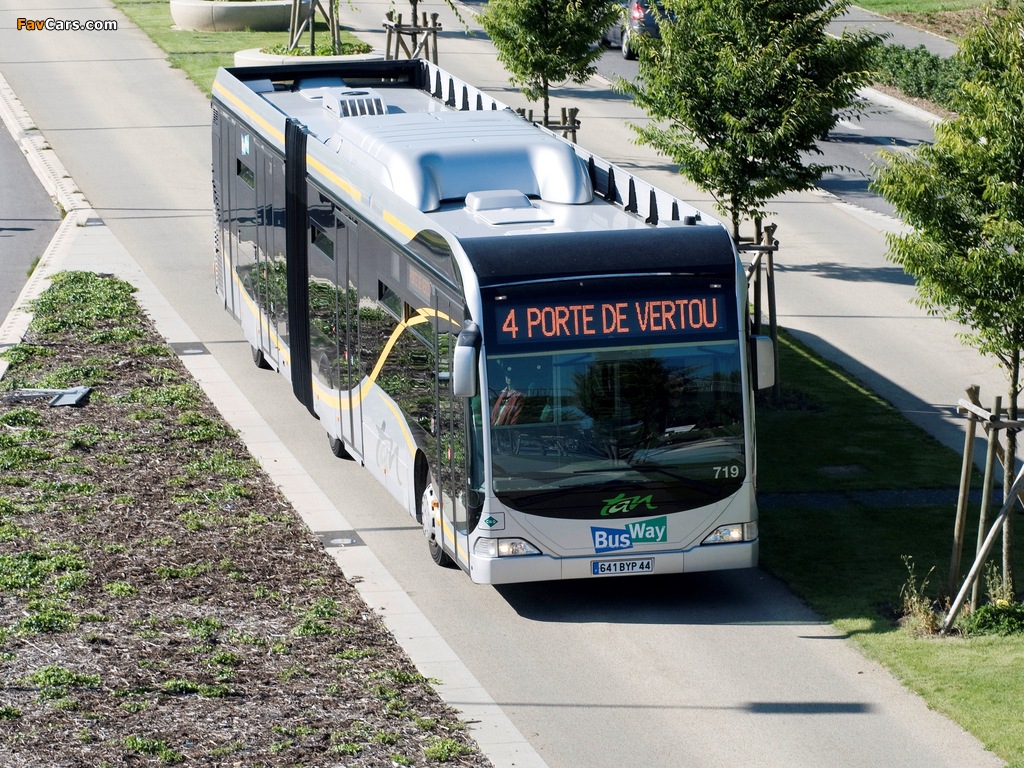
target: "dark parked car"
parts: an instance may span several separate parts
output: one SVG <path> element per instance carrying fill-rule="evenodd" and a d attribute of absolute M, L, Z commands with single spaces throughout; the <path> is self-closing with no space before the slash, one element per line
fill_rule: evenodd
<path fill-rule="evenodd" d="M 623 57 L 627 59 L 636 59 L 636 54 L 630 42 L 634 35 L 645 35 L 656 37 L 660 35 L 658 24 L 658 15 L 663 12 L 659 3 L 654 3 L 654 10 L 651 9 L 651 0 L 623 0 L 624 14 L 622 20 L 611 27 L 607 32 L 603 41 L 610 46 L 621 48 Z"/>

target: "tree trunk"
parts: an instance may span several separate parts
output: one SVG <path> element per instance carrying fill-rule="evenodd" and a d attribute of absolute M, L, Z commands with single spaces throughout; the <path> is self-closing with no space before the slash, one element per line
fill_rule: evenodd
<path fill-rule="evenodd" d="M 546 128 L 549 124 L 549 84 L 546 76 L 543 81 L 543 124 Z"/>

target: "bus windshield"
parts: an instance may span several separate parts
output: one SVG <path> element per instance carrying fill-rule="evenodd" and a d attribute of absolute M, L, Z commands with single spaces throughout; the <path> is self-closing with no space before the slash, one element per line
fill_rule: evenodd
<path fill-rule="evenodd" d="M 684 343 L 569 350 L 488 358 L 490 453 L 494 494 L 508 506 L 548 516 L 588 518 L 624 512 L 638 516 L 705 505 L 734 493 L 745 478 L 743 419 L 743 385 L 737 339 Z M 607 511 L 609 500 L 658 499 L 637 509 Z"/>

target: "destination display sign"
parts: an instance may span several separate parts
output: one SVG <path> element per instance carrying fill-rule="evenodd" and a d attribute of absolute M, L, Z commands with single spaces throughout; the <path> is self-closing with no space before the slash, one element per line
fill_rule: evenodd
<path fill-rule="evenodd" d="M 496 341 L 503 345 L 526 345 L 542 343 L 589 342 L 616 340 L 648 343 L 698 335 L 718 334 L 728 330 L 731 325 L 729 313 L 734 311 L 721 294 L 677 295 L 671 294 L 638 298 L 607 298 L 580 301 L 496 302 L 493 319 Z"/>

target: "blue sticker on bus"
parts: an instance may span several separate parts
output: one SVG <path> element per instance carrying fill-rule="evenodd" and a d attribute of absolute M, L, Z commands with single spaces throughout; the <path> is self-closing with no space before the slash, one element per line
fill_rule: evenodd
<path fill-rule="evenodd" d="M 636 521 L 617 528 L 597 527 L 590 527 L 595 551 L 597 554 L 631 549 L 636 543 L 662 543 L 667 541 L 667 517 L 662 517 Z"/>

